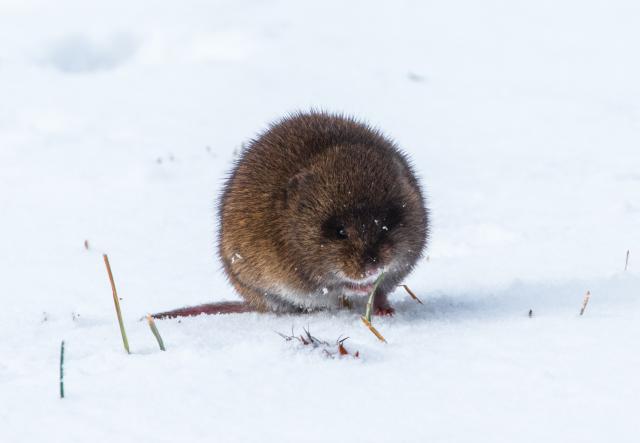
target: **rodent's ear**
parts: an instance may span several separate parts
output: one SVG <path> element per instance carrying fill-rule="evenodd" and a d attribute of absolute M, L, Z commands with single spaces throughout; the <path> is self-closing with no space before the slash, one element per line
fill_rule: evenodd
<path fill-rule="evenodd" d="M 289 205 L 297 201 L 301 191 L 311 182 L 313 175 L 311 172 L 304 170 L 290 178 L 287 184 L 284 194 L 284 201 L 285 205 Z"/>

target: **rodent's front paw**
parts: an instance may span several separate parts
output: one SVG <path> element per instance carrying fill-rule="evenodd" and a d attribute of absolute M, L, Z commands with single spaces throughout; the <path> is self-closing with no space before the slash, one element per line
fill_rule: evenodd
<path fill-rule="evenodd" d="M 395 313 L 395 309 L 390 306 L 386 306 L 384 307 L 376 307 L 375 310 L 374 314 L 378 316 L 393 316 Z"/>

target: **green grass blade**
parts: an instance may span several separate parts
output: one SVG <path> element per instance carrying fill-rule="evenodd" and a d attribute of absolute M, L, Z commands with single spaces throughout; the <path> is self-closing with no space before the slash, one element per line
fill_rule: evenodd
<path fill-rule="evenodd" d="M 148 314 L 147 316 L 147 320 L 150 328 L 153 334 L 156 339 L 161 350 L 162 351 L 166 351 L 164 344 L 164 343 L 158 329 L 157 328 L 152 316 Z"/>
<path fill-rule="evenodd" d="M 60 352 L 60 363 L 59 372 L 60 392 L 60 399 L 64 398 L 64 346 L 65 344 L 64 339 L 61 343 Z"/>
<path fill-rule="evenodd" d="M 104 261 L 106 266 L 112 290 L 114 303 L 118 320 L 119 325 L 124 347 L 127 353 L 130 354 L 130 351 L 127 337 L 122 317 L 119 301 L 115 284 L 108 257 L 106 254 L 103 254 Z"/>
<path fill-rule="evenodd" d="M 385 274 L 386 273 L 382 272 L 375 282 L 367 303 L 364 317 L 370 324 L 371 322 L 371 316 L 374 298 L 375 293 Z"/>

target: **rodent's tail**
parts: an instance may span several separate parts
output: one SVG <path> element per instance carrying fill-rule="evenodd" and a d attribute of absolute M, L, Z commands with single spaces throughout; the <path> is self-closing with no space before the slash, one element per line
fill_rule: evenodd
<path fill-rule="evenodd" d="M 191 307 L 187 307 L 159 313 L 153 314 L 152 317 L 158 319 L 194 316 L 202 314 L 218 314 L 241 313 L 257 311 L 245 302 L 219 302 L 217 303 L 204 304 Z"/>

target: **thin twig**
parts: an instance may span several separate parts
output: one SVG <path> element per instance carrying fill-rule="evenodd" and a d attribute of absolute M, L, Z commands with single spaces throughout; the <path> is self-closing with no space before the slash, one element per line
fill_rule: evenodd
<path fill-rule="evenodd" d="M 369 321 L 363 316 L 361 318 L 362 321 L 373 334 L 381 341 L 385 343 L 387 343 L 385 339 Z"/>
<path fill-rule="evenodd" d="M 119 324 L 121 334 L 125 350 L 130 355 L 130 351 L 122 316 L 119 301 L 115 284 L 109 261 L 107 254 L 103 254 L 103 257 L 108 274 L 112 290 L 114 303 Z"/>
<path fill-rule="evenodd" d="M 329 346 L 328 342 L 321 340 L 311 334 L 308 328 L 303 328 L 304 333 L 297 336 L 294 333 L 293 325 L 290 337 L 286 335 L 277 331 L 273 331 L 287 341 L 296 340 L 305 345 L 312 345 L 312 347 L 325 346 Z"/>
<path fill-rule="evenodd" d="M 627 250 L 626 255 L 625 267 L 624 270 L 627 271 L 628 269 L 629 260 L 630 250 Z"/>
<path fill-rule="evenodd" d="M 403 285 L 399 285 L 399 286 L 404 288 L 407 293 L 416 301 L 421 304 L 423 304 L 423 303 L 408 286 L 409 285 L 401 284 Z"/>
<path fill-rule="evenodd" d="M 162 351 L 166 351 L 163 340 L 151 315 L 149 314 L 148 313 L 146 317 L 150 328 L 153 334 L 156 339 L 161 350 Z"/>
<path fill-rule="evenodd" d="M 583 301 L 582 307 L 580 311 L 580 315 L 581 317 L 584 313 L 590 298 L 590 291 L 587 291 L 587 292 Z"/>
<path fill-rule="evenodd" d="M 273 331 L 277 334 L 284 339 L 284 340 L 289 341 L 293 340 L 295 337 L 293 335 L 289 336 L 286 335 L 277 331 Z"/>
<path fill-rule="evenodd" d="M 64 397 L 64 368 L 63 370 L 64 364 L 64 343 L 65 345 L 64 339 L 62 342 L 61 340 L 60 355 L 59 380 L 60 386 L 60 398 L 63 399 Z"/>

